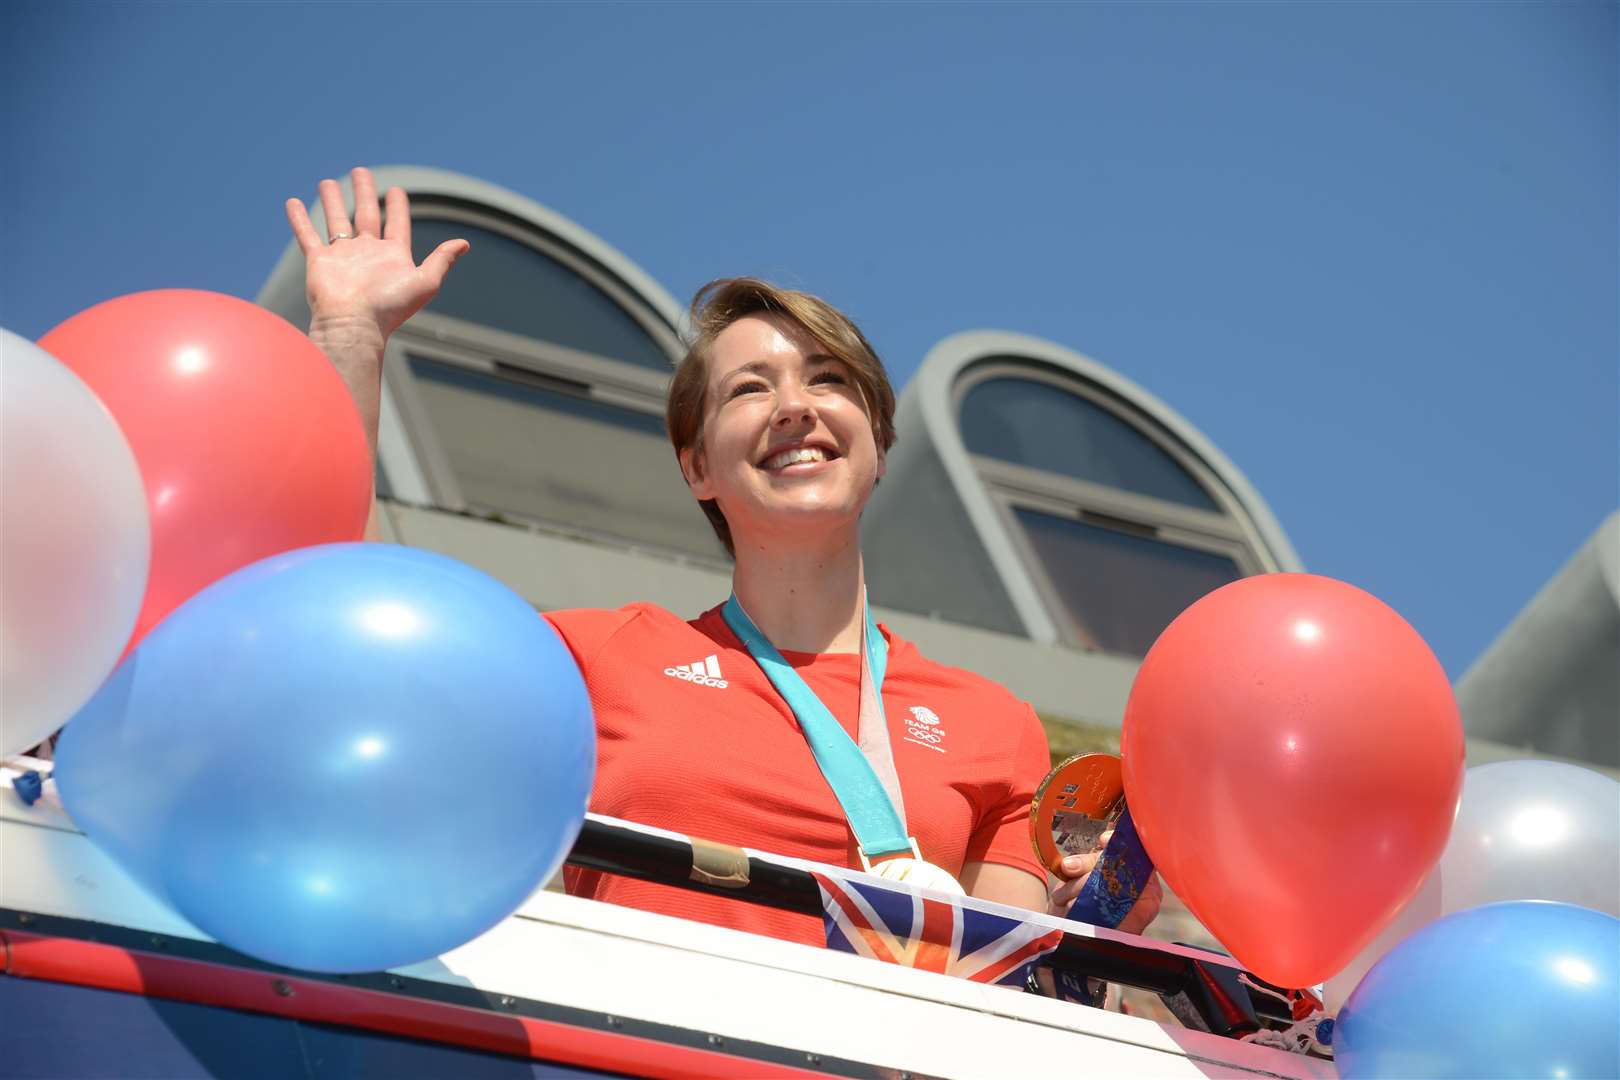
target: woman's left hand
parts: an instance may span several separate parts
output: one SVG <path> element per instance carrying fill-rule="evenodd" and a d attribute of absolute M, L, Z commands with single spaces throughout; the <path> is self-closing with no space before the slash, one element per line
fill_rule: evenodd
<path fill-rule="evenodd" d="M 1049 893 L 1047 913 L 1065 918 L 1090 873 L 1094 870 L 1102 855 L 1101 849 L 1091 853 L 1069 856 L 1064 859 L 1059 870 L 1060 881 Z M 1117 929 L 1125 933 L 1140 934 L 1150 925 L 1159 912 L 1163 902 L 1163 885 L 1156 871 L 1144 887 L 1136 902 Z M 1100 838 L 1100 845 L 1105 846 L 1112 835 L 1111 831 Z"/>

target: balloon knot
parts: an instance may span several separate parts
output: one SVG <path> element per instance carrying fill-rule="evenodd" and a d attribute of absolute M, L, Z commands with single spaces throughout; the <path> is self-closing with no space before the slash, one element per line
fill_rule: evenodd
<path fill-rule="evenodd" d="M 25 805 L 32 806 L 43 794 L 44 778 L 38 770 L 28 770 L 15 777 L 13 781 L 14 790 Z"/>
<path fill-rule="evenodd" d="M 1318 1014 L 1297 1021 L 1285 1029 L 1277 1030 L 1266 1028 L 1242 1037 L 1242 1041 L 1295 1053 L 1325 1058 L 1333 1057 L 1332 1039 L 1334 1028 L 1334 1019 Z"/>

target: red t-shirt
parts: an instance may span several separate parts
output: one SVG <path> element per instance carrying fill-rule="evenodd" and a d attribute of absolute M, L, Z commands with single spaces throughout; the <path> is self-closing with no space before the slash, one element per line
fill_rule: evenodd
<path fill-rule="evenodd" d="M 715 608 L 689 623 L 650 603 L 614 610 L 580 609 L 547 614 L 583 671 L 595 713 L 598 736 L 597 772 L 590 804 L 592 811 L 723 843 L 850 867 L 859 866 L 853 835 L 789 708 Z M 911 644 L 880 626 L 890 649 L 881 693 L 909 828 L 924 858 L 959 876 L 965 862 L 983 861 L 1013 866 L 1046 881 L 1028 840 L 1028 813 L 1033 794 L 1049 765 L 1046 736 L 1031 707 L 989 679 L 930 661 Z M 817 918 L 571 866 L 564 873 L 569 893 L 820 946 L 825 940 Z M 854 739 L 859 718 L 859 656 L 785 652 L 784 656 Z"/>

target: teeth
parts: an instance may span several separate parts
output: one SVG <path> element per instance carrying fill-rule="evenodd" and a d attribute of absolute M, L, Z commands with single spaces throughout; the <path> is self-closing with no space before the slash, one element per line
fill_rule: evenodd
<path fill-rule="evenodd" d="M 826 461 L 827 457 L 824 451 L 818 448 L 805 447 L 784 451 L 771 457 L 765 464 L 766 469 L 779 469 L 795 464 Z"/>

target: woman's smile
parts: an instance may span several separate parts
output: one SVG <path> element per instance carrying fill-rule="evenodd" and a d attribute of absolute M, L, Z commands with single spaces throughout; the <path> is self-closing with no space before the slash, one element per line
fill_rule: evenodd
<path fill-rule="evenodd" d="M 815 441 L 803 441 L 772 449 L 759 467 L 768 472 L 789 476 L 812 475 L 824 470 L 815 468 L 838 459 L 839 455 L 835 449 Z"/>

